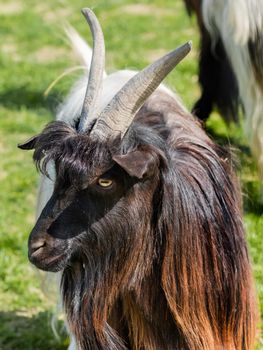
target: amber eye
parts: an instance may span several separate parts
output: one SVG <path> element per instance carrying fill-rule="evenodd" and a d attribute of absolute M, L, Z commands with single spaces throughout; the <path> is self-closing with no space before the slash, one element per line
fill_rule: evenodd
<path fill-rule="evenodd" d="M 112 185 L 113 181 L 111 179 L 103 178 L 99 178 L 98 183 L 98 185 L 104 188 L 110 187 Z"/>

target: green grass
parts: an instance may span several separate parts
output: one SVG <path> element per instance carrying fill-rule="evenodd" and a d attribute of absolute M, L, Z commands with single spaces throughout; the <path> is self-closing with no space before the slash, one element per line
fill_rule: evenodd
<path fill-rule="evenodd" d="M 53 303 L 46 298 L 41 291 L 39 278 L 27 261 L 27 237 L 34 223 L 34 210 L 38 176 L 32 162 L 32 153 L 19 151 L 15 145 L 41 130 L 44 125 L 54 117 L 55 106 L 61 101 L 78 74 L 65 78 L 56 85 L 46 99 L 43 94 L 50 83 L 67 68 L 77 64 L 62 29 L 64 23 L 68 21 L 85 37 L 90 41 L 89 29 L 79 9 L 86 6 L 94 7 L 101 22 L 105 35 L 107 54 L 107 69 L 135 68 L 140 69 L 163 53 L 188 40 L 192 40 L 194 49 L 190 56 L 167 78 L 167 83 L 177 91 L 189 109 L 199 94 L 197 78 L 198 36 L 195 20 L 187 18 L 181 0 L 146 0 L 138 2 L 125 0 L 93 1 L 47 0 L 43 3 L 33 0 L 21 1 L 12 0 L 0 3 L 0 34 L 2 38 L 0 45 L 0 196 L 0 350 L 41 350 L 48 349 L 59 350 L 66 349 L 67 341 L 63 336 L 59 341 L 55 339 L 49 326 Z M 208 122 L 207 131 L 222 144 L 230 144 L 236 148 L 240 164 L 239 174 L 241 178 L 244 192 L 244 201 L 245 221 L 256 283 L 262 311 L 263 309 L 263 279 L 262 272 L 263 260 L 262 247 L 263 218 L 259 195 L 260 185 L 257 179 L 256 170 L 241 128 L 234 125 L 226 126 L 218 114 L 214 113 Z"/>

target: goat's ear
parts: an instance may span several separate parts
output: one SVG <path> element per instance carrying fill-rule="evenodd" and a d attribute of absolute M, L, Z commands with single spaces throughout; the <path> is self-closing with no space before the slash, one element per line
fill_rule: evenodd
<path fill-rule="evenodd" d="M 138 179 L 142 179 L 149 176 L 153 175 L 154 172 L 156 168 L 156 166 L 157 160 L 155 156 L 149 152 L 145 151 L 139 151 L 137 150 L 124 155 L 115 155 L 113 156 L 113 160 L 125 170 L 129 175 L 133 177 L 137 177 Z"/>
<path fill-rule="evenodd" d="M 38 135 L 36 135 L 32 137 L 23 143 L 18 144 L 17 147 L 23 150 L 29 150 L 34 149 L 38 138 Z"/>

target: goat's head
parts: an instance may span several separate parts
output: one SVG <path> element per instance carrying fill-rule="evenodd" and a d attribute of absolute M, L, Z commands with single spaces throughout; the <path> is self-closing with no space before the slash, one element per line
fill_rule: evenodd
<path fill-rule="evenodd" d="M 160 151 L 156 149 L 154 144 L 142 144 L 139 132 L 146 133 L 139 127 L 135 128 L 130 138 L 126 137 L 127 141 L 123 140 L 121 149 L 115 141 L 100 142 L 92 140 L 89 135 L 77 133 L 74 129 L 62 122 L 53 122 L 39 135 L 34 138 L 26 147 L 35 147 L 34 158 L 40 170 L 48 175 L 47 164 L 53 162 L 56 170 L 56 180 L 53 194 L 43 210 L 29 238 L 29 260 L 43 270 L 57 271 L 63 268 L 68 261 L 86 255 L 106 254 L 119 241 L 122 250 L 129 245 L 128 241 L 135 237 L 129 237 L 129 227 L 134 221 L 138 227 L 147 223 L 141 222 L 150 215 L 152 193 L 154 192 L 158 181 L 158 166 L 163 157 Z M 163 143 L 157 134 L 153 142 Z M 127 153 L 121 154 L 124 146 Z"/>
<path fill-rule="evenodd" d="M 102 31 L 96 17 L 88 8 L 83 12 L 91 28 L 94 43 L 92 64 L 84 104 L 76 130 L 63 122 L 53 122 L 44 129 L 42 133 L 18 146 L 23 149 L 35 149 L 34 158 L 39 168 L 47 175 L 47 165 L 53 163 L 56 170 L 56 177 L 53 195 L 47 203 L 30 235 L 29 242 L 29 260 L 39 268 L 51 271 L 58 271 L 64 268 L 67 264 L 76 260 L 80 261 L 83 256 L 89 259 L 105 255 L 106 251 L 118 247 L 123 252 L 127 251 L 131 241 L 137 239 L 141 245 L 143 238 L 136 238 L 136 231 L 142 231 L 147 225 L 147 219 L 152 217 L 152 201 L 158 182 L 158 168 L 165 163 L 164 156 L 165 148 L 161 139 L 153 130 L 136 126 L 129 128 L 136 113 L 148 97 L 158 86 L 165 77 L 190 50 L 190 43 L 186 44 L 161 58 L 140 72 L 122 88 L 102 112 L 97 111 L 100 95 L 104 65 L 104 44 Z M 132 224 L 135 228 L 133 234 L 129 228 Z"/>

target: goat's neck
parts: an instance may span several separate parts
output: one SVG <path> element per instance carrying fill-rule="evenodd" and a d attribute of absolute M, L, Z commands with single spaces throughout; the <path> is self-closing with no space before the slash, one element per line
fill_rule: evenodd
<path fill-rule="evenodd" d="M 144 282 L 139 292 L 135 290 L 134 291 L 125 293 L 120 299 L 120 301 L 116 304 L 117 308 L 113 308 L 113 311 L 109 321 L 111 325 L 125 341 L 128 349 L 137 350 L 169 350 L 180 349 L 183 344 L 179 344 L 180 337 L 175 323 L 168 309 L 165 297 L 161 287 L 155 278 L 149 278 L 148 282 Z"/>

